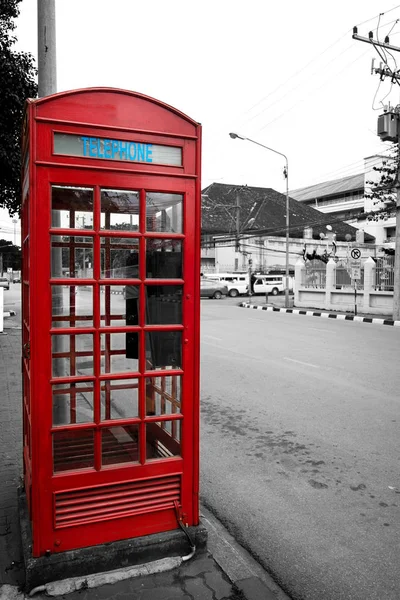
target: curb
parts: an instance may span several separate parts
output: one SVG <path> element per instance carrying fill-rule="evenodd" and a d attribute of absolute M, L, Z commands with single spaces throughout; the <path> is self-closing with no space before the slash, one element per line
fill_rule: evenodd
<path fill-rule="evenodd" d="M 373 324 L 394 326 L 400 327 L 400 321 L 394 321 L 389 319 L 365 317 L 342 314 L 296 309 L 291 309 L 275 307 L 263 305 L 252 305 L 244 302 L 239 305 L 240 307 L 272 312 L 283 312 L 293 314 L 326 318 L 349 321 L 361 322 Z"/>
<path fill-rule="evenodd" d="M 214 513 L 202 503 L 201 505 L 201 519 L 208 532 L 208 549 L 214 560 L 232 583 L 239 591 L 244 600 L 291 600 L 269 574 L 250 554 L 245 548 L 241 546 Z"/>

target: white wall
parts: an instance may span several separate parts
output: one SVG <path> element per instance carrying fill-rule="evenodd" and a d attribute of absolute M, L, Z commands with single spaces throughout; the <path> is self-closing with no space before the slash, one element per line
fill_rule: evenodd
<path fill-rule="evenodd" d="M 248 269 L 248 258 L 253 260 L 252 270 L 267 270 L 272 267 L 285 268 L 286 258 L 286 242 L 285 238 L 279 237 L 268 237 L 262 238 L 262 245 L 259 244 L 260 238 L 249 238 L 245 243 L 241 243 L 241 248 L 245 248 L 248 254 L 243 253 L 237 253 L 234 246 L 229 242 L 225 245 L 216 245 L 215 252 L 216 261 L 215 270 L 224 271 L 228 271 L 235 270 L 235 258 L 239 258 L 238 263 L 239 270 Z M 296 264 L 299 258 L 302 258 L 304 245 L 306 244 L 307 252 L 310 253 L 315 249 L 318 254 L 322 254 L 326 248 L 329 253 L 332 248 L 329 241 L 325 240 L 321 240 L 293 238 L 289 240 L 289 262 L 290 268 L 294 270 Z M 342 242 L 338 241 L 336 256 L 340 258 L 346 258 L 352 245 L 361 248 L 363 258 L 376 255 L 376 246 L 373 244 L 360 244 L 353 241 L 351 246 L 346 242 Z"/>

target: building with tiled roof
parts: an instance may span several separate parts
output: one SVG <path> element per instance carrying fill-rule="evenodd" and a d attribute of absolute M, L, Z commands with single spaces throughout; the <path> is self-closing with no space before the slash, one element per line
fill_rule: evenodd
<path fill-rule="evenodd" d="M 216 268 L 227 269 L 245 269 L 250 256 L 256 268 L 264 270 L 278 265 L 282 267 L 285 263 L 286 221 L 286 195 L 269 188 L 212 183 L 202 191 L 202 270 Z M 327 240 L 332 239 L 346 247 L 350 240 L 356 241 L 358 232 L 356 228 L 331 215 L 327 215 L 307 204 L 289 197 L 289 209 L 290 265 L 291 271 L 301 255 L 305 244 L 312 250 L 323 252 L 327 249 Z M 364 240 L 366 244 L 374 244 L 374 236 L 366 234 Z"/>
<path fill-rule="evenodd" d="M 213 234 L 234 234 L 238 231 L 242 234 L 254 232 L 258 235 L 286 236 L 286 196 L 270 188 L 231 185 L 218 183 L 213 183 L 202 191 L 202 235 Z M 325 231 L 326 225 L 332 224 L 332 217 L 322 213 L 305 202 L 300 202 L 289 196 L 290 232 L 290 237 L 303 238 L 305 228 L 313 230 L 311 237 L 319 240 L 321 231 Z M 338 218 L 334 222 L 337 240 L 345 240 L 348 233 L 354 240 L 358 229 L 343 222 Z M 373 236 L 367 236 L 366 241 L 374 242 Z"/>

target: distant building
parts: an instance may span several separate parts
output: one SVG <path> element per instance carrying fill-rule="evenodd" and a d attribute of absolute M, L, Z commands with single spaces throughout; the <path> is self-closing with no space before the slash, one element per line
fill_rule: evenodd
<path fill-rule="evenodd" d="M 290 195 L 300 203 L 311 207 L 327 215 L 332 215 L 336 218 L 351 222 L 356 227 L 362 231 L 375 237 L 376 244 L 394 248 L 395 231 L 396 227 L 395 217 L 391 217 L 386 220 L 371 221 L 361 217 L 366 213 L 370 213 L 378 208 L 371 199 L 364 197 L 371 192 L 371 181 L 378 181 L 380 177 L 380 172 L 373 169 L 382 166 L 383 161 L 387 161 L 388 157 L 376 155 L 364 159 L 364 171 L 358 174 L 329 181 L 291 191 Z"/>
<path fill-rule="evenodd" d="M 286 196 L 270 188 L 266 188 L 213 183 L 202 191 L 202 252 L 201 259 L 202 271 L 213 270 L 247 270 L 249 257 L 253 262 L 253 270 L 283 270 L 286 259 Z M 297 260 L 303 256 L 305 250 L 309 253 L 316 251 L 318 255 L 333 253 L 339 248 L 343 255 L 350 242 L 356 243 L 358 229 L 329 214 L 325 214 L 305 202 L 301 202 L 289 197 L 289 256 L 290 270 L 293 271 Z M 374 236 L 365 233 L 364 239 L 367 255 L 375 255 Z"/>

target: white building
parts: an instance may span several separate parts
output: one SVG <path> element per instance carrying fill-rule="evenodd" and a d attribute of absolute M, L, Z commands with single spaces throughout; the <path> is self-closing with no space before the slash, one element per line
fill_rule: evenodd
<path fill-rule="evenodd" d="M 329 181 L 291 191 L 289 195 L 299 202 L 313 207 L 323 213 L 334 215 L 336 219 L 341 219 L 374 237 L 377 245 L 381 245 L 385 248 L 394 248 L 394 244 L 396 224 L 394 215 L 386 219 L 370 220 L 361 216 L 385 207 L 383 203 L 377 204 L 367 197 L 371 192 L 371 182 L 378 182 L 382 174 L 375 169 L 380 167 L 389 158 L 381 155 L 375 155 L 364 159 L 364 171 L 358 174 Z"/>

